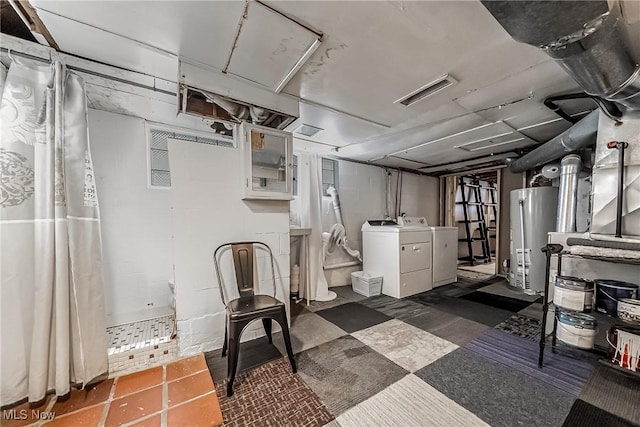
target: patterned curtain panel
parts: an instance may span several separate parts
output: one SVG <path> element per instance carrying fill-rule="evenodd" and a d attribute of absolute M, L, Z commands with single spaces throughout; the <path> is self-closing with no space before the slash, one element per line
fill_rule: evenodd
<path fill-rule="evenodd" d="M 83 80 L 59 62 L 43 65 L 14 60 L 5 76 L 0 109 L 0 240 L 1 367 L 0 403 L 4 406 L 26 398 L 33 403 L 43 399 L 49 390 L 60 396 L 69 392 L 71 384 L 84 385 L 107 371 L 108 366 L 105 321 L 99 212 L 88 138 L 86 98 Z"/>

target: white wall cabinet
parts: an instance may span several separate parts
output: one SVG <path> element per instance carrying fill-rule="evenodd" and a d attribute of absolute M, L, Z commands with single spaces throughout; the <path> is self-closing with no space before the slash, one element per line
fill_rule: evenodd
<path fill-rule="evenodd" d="M 290 133 L 251 124 L 243 123 L 240 127 L 239 137 L 243 158 L 243 171 L 242 185 L 244 189 L 243 199 L 290 200 L 292 195 L 292 174 L 293 168 L 292 161 L 293 157 L 292 134 Z"/>

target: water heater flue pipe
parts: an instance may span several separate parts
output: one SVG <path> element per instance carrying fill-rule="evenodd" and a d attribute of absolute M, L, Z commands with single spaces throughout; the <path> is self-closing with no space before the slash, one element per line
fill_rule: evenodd
<path fill-rule="evenodd" d="M 571 154 L 563 158 L 561 162 L 561 167 L 559 191 L 558 202 L 558 209 L 556 225 L 556 231 L 568 233 L 576 231 L 577 192 L 578 190 L 578 175 L 580 171 L 582 163 L 580 156 L 575 154 Z"/>

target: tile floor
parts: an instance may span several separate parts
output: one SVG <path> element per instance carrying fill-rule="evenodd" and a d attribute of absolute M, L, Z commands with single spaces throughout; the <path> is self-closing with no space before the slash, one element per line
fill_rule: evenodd
<path fill-rule="evenodd" d="M 107 332 L 109 340 L 108 346 L 109 366 L 110 377 L 120 376 L 129 373 L 168 363 L 177 359 L 178 355 L 177 341 L 175 339 L 175 316 L 171 315 L 116 326 L 108 327 Z"/>
<path fill-rule="evenodd" d="M 274 345 L 269 345 L 265 338 L 243 343 L 240 352 L 240 374 L 234 385 L 235 394 L 230 398 L 219 392 L 225 424 L 253 426 L 271 425 L 330 426 L 467 426 L 484 425 L 507 426 L 640 426 L 640 387 L 636 380 L 600 367 L 592 360 L 547 352 L 543 370 L 537 368 L 537 343 L 535 339 L 540 330 L 538 298 L 515 294 L 501 279 L 464 276 L 459 282 L 399 301 L 385 296 L 365 298 L 352 292 L 349 287 L 335 288 L 339 296 L 331 303 L 297 304 L 293 310 L 291 333 L 299 373 L 293 374 L 284 353 L 281 334 L 274 334 Z M 226 360 L 217 350 L 205 356 L 218 390 L 225 390 Z M 266 402 L 281 394 L 288 403 L 291 398 L 285 391 L 291 386 L 310 406 L 294 403 L 271 414 L 264 414 Z"/>
<path fill-rule="evenodd" d="M 4 412 L 1 425 L 5 427 L 40 426 L 52 427 L 99 426 L 216 426 L 222 424 L 222 416 L 213 381 L 207 367 L 204 356 L 200 354 L 170 363 L 101 382 L 84 390 L 73 390 L 67 401 L 57 401 L 56 397 L 51 397 L 39 408 L 30 409 L 28 403 L 15 408 L 19 415 L 24 409 L 26 416 L 25 420 L 11 420 Z M 39 412 L 52 418 L 44 422 L 33 417 Z"/>

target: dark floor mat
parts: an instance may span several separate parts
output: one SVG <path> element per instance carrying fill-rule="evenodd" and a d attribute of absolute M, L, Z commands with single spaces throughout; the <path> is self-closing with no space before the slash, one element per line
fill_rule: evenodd
<path fill-rule="evenodd" d="M 383 295 L 376 296 L 359 301 L 358 303 L 374 309 L 394 318 L 402 320 L 422 314 L 428 311 L 429 307 L 415 302 L 408 299 L 398 299 Z"/>
<path fill-rule="evenodd" d="M 532 302 L 522 300 L 499 295 L 477 291 L 461 296 L 459 298 L 476 302 L 497 308 L 513 312 L 517 312 L 529 306 Z"/>
<path fill-rule="evenodd" d="M 469 289 L 479 289 L 485 286 L 504 280 L 504 278 L 499 276 L 492 276 L 488 278 L 474 278 L 464 277 L 459 275 L 455 284 L 456 286 L 463 287 Z"/>
<path fill-rule="evenodd" d="M 574 402 L 574 403 L 569 414 L 563 423 L 563 427 L 605 427 L 627 427 L 638 426 L 615 415 L 605 411 L 579 399 Z"/>
<path fill-rule="evenodd" d="M 279 350 L 272 344 L 269 343 L 266 337 L 263 337 L 241 343 L 239 352 L 237 373 L 246 371 L 269 362 L 283 357 Z M 221 349 L 205 353 L 205 358 L 210 372 L 214 382 L 227 377 L 227 365 L 228 357 L 221 357 Z"/>
<path fill-rule="evenodd" d="M 493 327 L 511 317 L 513 312 L 497 308 L 460 298 L 451 298 L 453 299 L 444 300 L 434 305 L 439 310 L 443 311 L 480 323 Z"/>
<path fill-rule="evenodd" d="M 372 308 L 367 307 L 358 303 L 352 302 L 316 312 L 318 315 L 331 322 L 346 332 L 350 333 L 373 326 L 392 319 L 393 318 Z"/>

